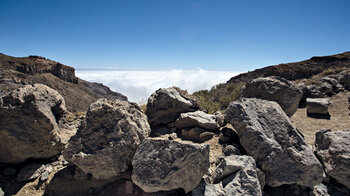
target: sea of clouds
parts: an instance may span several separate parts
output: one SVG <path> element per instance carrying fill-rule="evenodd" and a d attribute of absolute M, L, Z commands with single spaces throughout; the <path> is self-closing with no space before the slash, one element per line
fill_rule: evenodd
<path fill-rule="evenodd" d="M 217 84 L 225 82 L 235 75 L 239 74 L 238 72 L 222 71 L 212 71 L 200 69 L 191 70 L 174 69 L 170 70 L 147 71 L 139 70 L 77 70 L 76 74 L 78 77 L 87 81 L 102 83 L 110 88 L 114 91 L 119 92 L 127 96 L 130 101 L 141 103 L 146 101 L 150 95 L 158 89 L 167 87 L 176 86 L 188 91 L 190 93 L 200 90 L 208 89 Z"/>

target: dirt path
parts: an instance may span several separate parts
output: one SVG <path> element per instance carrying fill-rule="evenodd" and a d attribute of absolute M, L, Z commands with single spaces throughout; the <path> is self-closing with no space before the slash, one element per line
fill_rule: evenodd
<path fill-rule="evenodd" d="M 346 129 L 350 129 L 350 119 L 348 107 L 348 96 L 350 95 L 350 91 L 345 93 L 340 93 L 330 98 L 331 105 L 329 106 L 330 119 L 320 119 L 309 117 L 307 115 L 306 108 L 299 108 L 295 114 L 291 118 L 293 123 L 300 131 L 305 137 L 306 142 L 311 145 L 314 145 L 315 139 L 315 133 L 319 130 L 323 128 L 327 128 L 332 129 L 332 131 L 342 130 Z"/>

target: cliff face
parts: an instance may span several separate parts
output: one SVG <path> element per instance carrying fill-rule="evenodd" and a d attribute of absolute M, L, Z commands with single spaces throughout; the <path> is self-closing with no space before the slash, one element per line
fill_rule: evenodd
<path fill-rule="evenodd" d="M 116 92 L 111 91 L 108 87 L 101 84 L 84 81 L 75 76 L 75 69 L 57 62 L 38 56 L 33 56 L 18 58 L 5 55 L 0 53 L 0 95 L 16 88 L 22 85 L 39 83 L 44 84 L 56 90 L 65 98 L 68 110 L 73 112 L 80 111 L 86 111 L 91 103 L 100 98 L 116 99 L 127 100 L 126 96 Z"/>
<path fill-rule="evenodd" d="M 75 75 L 75 69 L 71 67 L 63 65 L 63 64 L 38 56 L 31 56 L 23 58 L 20 58 L 12 57 L 2 54 L 0 54 L 0 62 L 2 67 L 7 68 L 18 71 L 22 73 L 32 75 L 46 73 L 50 73 L 55 76 L 65 81 L 73 83 L 78 83 L 78 79 Z"/>
<path fill-rule="evenodd" d="M 234 77 L 230 79 L 227 83 L 245 83 L 251 80 L 259 77 L 278 76 L 290 80 L 306 79 L 318 74 L 328 69 L 345 68 L 350 68 L 350 52 L 346 52 L 344 53 L 330 56 L 316 57 L 312 57 L 311 59 L 303 61 L 292 63 L 283 64 L 272 66 L 265 67 L 260 69 L 257 69 L 251 72 L 247 72 Z"/>

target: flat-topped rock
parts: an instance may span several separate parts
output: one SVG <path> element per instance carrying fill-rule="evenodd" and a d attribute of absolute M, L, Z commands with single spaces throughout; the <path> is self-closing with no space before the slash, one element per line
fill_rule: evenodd
<path fill-rule="evenodd" d="M 219 128 L 219 126 L 216 120 L 216 116 L 214 115 L 208 114 L 202 111 L 194 111 L 196 112 L 181 113 L 179 118 L 175 121 L 175 125 L 177 129 L 189 128 L 198 127 L 208 130 L 215 130 Z"/>
<path fill-rule="evenodd" d="M 307 111 L 309 114 L 324 115 L 328 115 L 328 108 L 330 104 L 329 99 L 327 98 L 307 98 L 306 101 Z"/>

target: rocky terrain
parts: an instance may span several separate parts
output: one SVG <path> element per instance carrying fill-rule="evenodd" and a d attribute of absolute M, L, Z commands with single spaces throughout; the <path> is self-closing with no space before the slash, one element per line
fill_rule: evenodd
<path fill-rule="evenodd" d="M 239 76 L 243 85 L 236 100 L 230 102 L 226 108 L 209 114 L 195 97 L 176 87 L 162 88 L 153 93 L 148 100 L 145 112 L 136 104 L 127 101 L 125 97 L 111 91 L 107 88 L 83 81 L 75 77 L 74 69 L 40 57 L 16 58 L 3 55 L 1 59 L 15 59 L 1 61 L 0 129 L 0 195 L 173 195 L 212 196 L 237 195 L 275 196 L 280 195 L 324 196 L 333 195 L 350 195 L 350 128 L 349 119 L 350 71 L 348 53 L 327 57 L 316 57 L 304 62 L 312 65 L 298 68 L 298 64 L 281 65 L 251 74 Z M 68 97 L 76 95 L 66 89 L 68 86 L 79 92 L 85 92 L 87 97 Z M 291 69 L 294 73 L 278 71 L 282 66 L 285 71 Z M 84 99 L 78 107 L 74 102 Z M 297 66 L 293 70 L 290 65 Z M 82 112 L 73 114 L 76 110 Z M 240 79 L 231 79 L 232 82 Z"/>
<path fill-rule="evenodd" d="M 84 81 L 75 76 L 75 69 L 57 62 L 38 56 L 32 56 L 20 58 L 8 56 L 0 53 L 0 95 L 13 90 L 21 86 L 28 84 L 35 84 L 37 83 L 46 85 L 55 90 L 64 97 L 67 109 L 72 112 L 85 112 L 89 108 L 90 104 L 100 98 L 128 100 L 125 96 L 119 93 L 111 91 L 109 88 L 101 84 Z"/>

